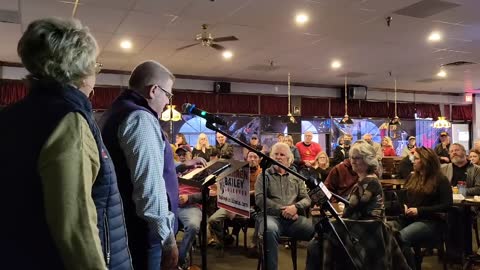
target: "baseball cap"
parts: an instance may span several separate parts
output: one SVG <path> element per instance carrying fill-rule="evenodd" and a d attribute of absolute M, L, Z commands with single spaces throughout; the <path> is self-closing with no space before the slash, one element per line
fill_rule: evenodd
<path fill-rule="evenodd" d="M 251 137 L 251 139 L 255 139 L 253 138 L 258 139 L 258 136 L 255 134 L 254 133 Z"/>
<path fill-rule="evenodd" d="M 183 145 L 179 146 L 175 152 L 176 153 L 178 153 L 182 151 L 185 152 L 191 152 L 191 148 L 187 145 Z"/>
<path fill-rule="evenodd" d="M 441 132 L 440 135 L 441 136 L 448 136 L 449 134 L 448 133 L 444 131 L 445 132 Z"/>
<path fill-rule="evenodd" d="M 414 136 L 410 136 L 409 135 L 408 140 L 415 139 L 417 138 Z"/>

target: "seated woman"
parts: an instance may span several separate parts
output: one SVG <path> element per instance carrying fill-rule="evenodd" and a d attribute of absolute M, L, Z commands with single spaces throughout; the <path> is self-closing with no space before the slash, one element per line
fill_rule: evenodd
<path fill-rule="evenodd" d="M 353 219 L 384 219 L 384 206 L 383 191 L 380 183 L 375 173 L 378 166 L 378 160 L 376 157 L 376 152 L 372 146 L 364 141 L 360 140 L 355 142 L 352 146 L 349 152 L 349 158 L 351 162 L 353 170 L 358 174 L 358 180 L 349 196 L 350 205 L 345 208 L 343 217 Z M 307 261 L 306 270 L 321 269 L 321 244 L 319 239 L 315 238 L 309 242 L 307 250 Z"/>
<path fill-rule="evenodd" d="M 393 144 L 391 138 L 387 136 L 385 136 L 382 140 L 382 146 L 383 156 L 396 156 L 396 153 L 393 147 Z"/>
<path fill-rule="evenodd" d="M 310 167 L 303 167 L 300 172 L 303 175 L 308 179 L 315 182 L 314 184 L 315 186 L 319 184 L 320 182 L 324 182 L 326 179 L 331 169 L 330 165 L 329 164 L 329 158 L 325 151 L 321 151 L 316 157 L 312 166 Z"/>
<path fill-rule="evenodd" d="M 469 154 L 468 159 L 469 159 L 471 164 L 478 165 L 480 165 L 480 151 L 479 151 L 475 149 L 471 149 L 469 152 Z"/>
<path fill-rule="evenodd" d="M 210 161 L 211 154 L 212 148 L 209 143 L 207 135 L 204 133 L 200 133 L 198 137 L 197 143 L 195 147 L 192 152 L 192 154 L 193 158 L 200 157 L 206 160 L 207 162 Z"/>
<path fill-rule="evenodd" d="M 405 184 L 405 192 L 399 196 L 404 205 L 404 214 L 396 224 L 400 226 L 399 236 L 400 244 L 407 248 L 438 238 L 441 232 L 442 221 L 439 218 L 437 213 L 446 212 L 453 203 L 452 192 L 449 181 L 440 171 L 440 163 L 438 157 L 434 151 L 424 147 L 416 148 L 414 156 L 414 173 Z"/>

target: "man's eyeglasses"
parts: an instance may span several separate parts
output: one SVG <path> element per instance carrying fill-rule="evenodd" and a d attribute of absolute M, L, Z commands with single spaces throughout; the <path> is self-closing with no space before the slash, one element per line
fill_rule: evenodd
<path fill-rule="evenodd" d="M 164 88 L 157 84 L 156 86 L 162 90 L 164 92 L 168 99 L 172 99 L 173 97 L 173 93 L 171 93 L 164 89 Z"/>
<path fill-rule="evenodd" d="M 99 62 L 96 62 L 95 65 L 95 73 L 98 74 L 100 73 L 103 67 L 103 64 Z"/>

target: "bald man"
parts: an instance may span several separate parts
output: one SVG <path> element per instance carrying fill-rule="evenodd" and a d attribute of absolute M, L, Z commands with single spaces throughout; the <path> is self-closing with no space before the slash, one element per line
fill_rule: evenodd
<path fill-rule="evenodd" d="M 133 70 L 129 82 L 129 88 L 122 92 L 102 118 L 102 133 L 105 143 L 111 154 L 118 177 L 118 183 L 124 207 L 128 234 L 128 242 L 132 257 L 134 269 L 172 269 L 177 267 L 178 253 L 175 238 L 177 224 L 175 218 L 179 204 L 178 183 L 172 151 L 165 136 L 162 132 L 159 121 L 159 116 L 172 97 L 172 88 L 175 78 L 169 70 L 155 61 L 147 61 L 140 64 Z"/>
<path fill-rule="evenodd" d="M 299 142 L 295 145 L 300 153 L 301 159 L 304 162 L 305 166 L 310 167 L 314 164 L 315 160 L 315 156 L 322 151 L 321 145 L 317 143 L 313 141 L 312 142 L 313 137 L 313 133 L 311 131 L 307 131 L 304 135 L 304 140 L 303 142 Z"/>

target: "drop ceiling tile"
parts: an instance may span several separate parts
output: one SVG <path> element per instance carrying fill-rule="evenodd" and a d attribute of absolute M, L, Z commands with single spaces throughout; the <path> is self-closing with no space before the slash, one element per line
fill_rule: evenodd
<path fill-rule="evenodd" d="M 77 8 L 76 18 L 80 19 L 85 25 L 97 32 L 111 33 L 115 33 L 117 29 L 126 15 L 128 11 L 117 9 L 105 8 L 89 5 L 82 5 Z"/>
<path fill-rule="evenodd" d="M 142 12 L 134 11 L 130 11 L 126 17 L 120 25 L 117 30 L 117 34 L 123 34 L 128 35 L 133 34 L 138 36 L 153 37 L 157 36 L 161 32 L 162 28 L 171 22 L 175 17 L 171 15 L 155 14 L 155 15 Z"/>
<path fill-rule="evenodd" d="M 169 0 L 137 0 L 133 10 L 140 11 L 155 14 L 170 14 L 177 15 L 191 2 L 197 0 L 173 0 L 175 1 Z"/>

